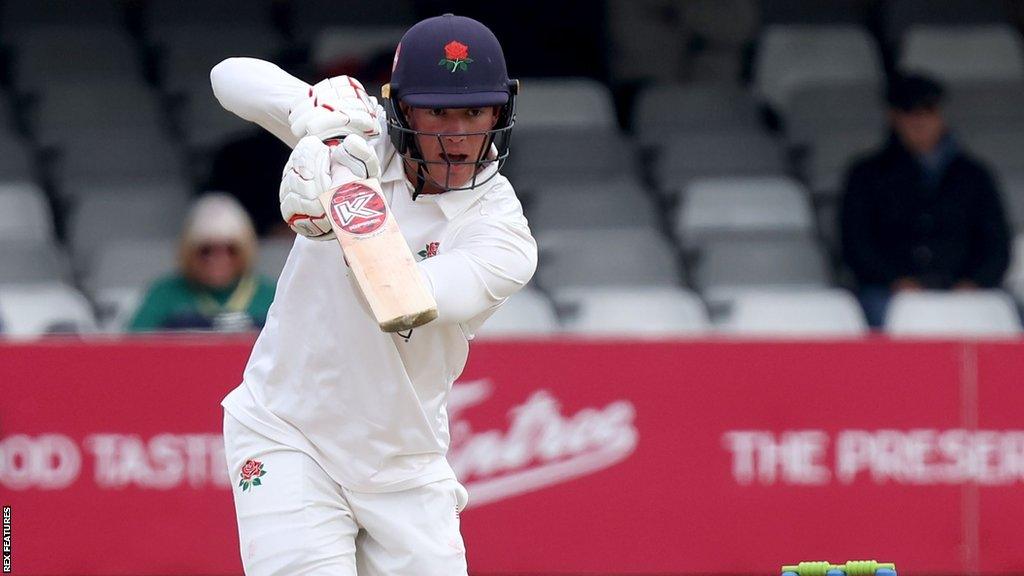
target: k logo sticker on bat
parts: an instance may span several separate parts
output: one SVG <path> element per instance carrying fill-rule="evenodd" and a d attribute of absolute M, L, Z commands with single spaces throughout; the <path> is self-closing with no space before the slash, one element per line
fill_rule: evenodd
<path fill-rule="evenodd" d="M 381 228 L 387 217 L 387 212 L 383 198 L 377 191 L 358 182 L 354 182 L 341 187 L 335 191 L 331 199 L 331 217 L 342 230 L 352 235 L 366 235 L 374 232 Z"/>

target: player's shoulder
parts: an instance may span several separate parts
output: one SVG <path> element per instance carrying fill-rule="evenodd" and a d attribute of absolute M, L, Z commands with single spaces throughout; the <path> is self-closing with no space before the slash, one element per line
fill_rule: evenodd
<path fill-rule="evenodd" d="M 517 218 L 522 216 L 522 206 L 511 183 L 504 175 L 498 173 L 484 185 L 485 189 L 478 202 L 484 214 L 504 216 Z"/>

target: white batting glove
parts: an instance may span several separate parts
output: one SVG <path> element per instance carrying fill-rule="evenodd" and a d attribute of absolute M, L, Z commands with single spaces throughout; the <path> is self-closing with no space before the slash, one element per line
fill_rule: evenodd
<path fill-rule="evenodd" d="M 321 140 L 354 134 L 367 138 L 379 135 L 379 126 L 377 118 L 377 102 L 375 98 L 369 97 L 359 81 L 348 76 L 337 76 L 320 82 L 310 88 L 307 96 L 294 103 L 289 115 L 289 122 L 292 133 L 297 137 L 314 136 Z"/>
<path fill-rule="evenodd" d="M 336 145 L 329 146 L 314 136 L 308 136 L 300 140 L 292 152 L 284 169 L 279 193 L 282 217 L 293 231 L 309 238 L 319 240 L 329 240 L 335 237 L 328 218 L 317 198 L 332 186 L 332 171 L 338 176 L 349 179 L 380 178 L 380 165 L 374 151 L 361 136 L 351 135 Z"/>

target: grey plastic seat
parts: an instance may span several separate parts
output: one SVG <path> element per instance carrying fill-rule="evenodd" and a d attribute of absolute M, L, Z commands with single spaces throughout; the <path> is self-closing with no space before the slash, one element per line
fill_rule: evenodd
<path fill-rule="evenodd" d="M 799 182 L 787 177 L 720 177 L 695 180 L 686 188 L 683 201 L 676 213 L 675 235 L 685 249 L 698 248 L 712 238 L 758 235 L 762 237 L 804 235 L 810 234 L 814 226 L 808 193 Z"/>
<path fill-rule="evenodd" d="M 322 29 L 314 36 L 311 50 L 313 63 L 321 71 L 330 71 L 340 66 L 357 62 L 364 63 L 384 53 L 393 54 L 406 29 L 402 26 L 347 25 L 349 26 L 334 26 Z M 371 92 L 371 96 L 380 96 Z"/>
<path fill-rule="evenodd" d="M 84 296 L 72 287 L 59 283 L 8 286 L 0 286 L 0 318 L 3 322 L 4 336 L 21 339 L 38 337 L 50 333 L 94 333 L 97 328 L 90 305 Z"/>
<path fill-rule="evenodd" d="M 845 176 L 852 163 L 861 157 L 879 148 L 885 141 L 886 131 L 868 127 L 821 135 L 810 142 L 807 156 L 804 163 L 803 175 L 813 193 L 818 196 L 829 197 L 836 197 L 842 192 Z"/>
<path fill-rule="evenodd" d="M 17 284 L 27 284 L 51 282 L 70 282 L 72 278 L 72 270 L 69 260 L 61 248 L 54 243 L 50 242 L 3 240 L 0 244 L 0 285 Z"/>
<path fill-rule="evenodd" d="M 1021 152 L 1024 148 L 1024 129 L 1017 127 L 1006 127 L 1002 129 L 996 129 L 973 132 L 962 132 L 959 136 L 967 151 L 981 159 L 990 167 L 1000 173 L 1017 173 L 1024 172 L 1024 156 Z"/>
<path fill-rule="evenodd" d="M 173 273 L 177 270 L 177 240 L 168 239 L 119 239 L 107 241 L 97 248 L 95 262 L 88 271 L 85 279 L 86 289 L 96 307 L 97 320 L 104 329 L 116 332 L 123 331 L 151 283 L 165 275 Z"/>
<path fill-rule="evenodd" d="M 536 233 L 541 231 L 571 229 L 642 228 L 656 229 L 657 217 L 653 203 L 638 183 L 628 180 L 618 181 L 571 184 L 549 184 L 537 188 L 525 212 L 532 230 Z"/>
<path fill-rule="evenodd" d="M 675 133 L 698 132 L 747 130 L 756 131 L 760 127 L 756 101 L 737 85 L 712 82 L 687 84 L 657 84 L 640 93 L 633 117 L 633 127 L 642 143 L 649 144 L 668 141 Z"/>
<path fill-rule="evenodd" d="M 54 234 L 53 215 L 44 191 L 34 184 L 26 182 L 0 182 L 0 242 L 14 241 L 47 243 L 55 240 Z"/>
<path fill-rule="evenodd" d="M 231 2 L 221 2 L 206 0 L 146 0 L 144 17 L 147 29 L 151 35 L 160 29 L 202 24 L 223 26 L 244 25 L 252 27 L 269 27 L 272 22 L 272 7 L 276 0 L 247 0 L 243 9 L 239 9 L 239 5 Z"/>
<path fill-rule="evenodd" d="M 794 90 L 784 115 L 784 120 L 787 142 L 792 145 L 802 145 L 838 134 L 854 131 L 886 132 L 886 109 L 878 86 L 870 84 L 810 84 Z"/>
<path fill-rule="evenodd" d="M 223 109 L 214 98 L 212 92 L 193 94 L 185 106 L 182 122 L 182 126 L 187 144 L 194 149 L 215 149 L 218 145 L 244 134 L 255 130 L 256 126 Z"/>
<path fill-rule="evenodd" d="M 868 32 L 856 26 L 840 25 L 770 25 L 762 32 L 759 49 L 756 56 L 754 86 L 760 98 L 779 110 L 787 110 L 793 92 L 803 86 L 811 84 L 855 84 L 882 86 L 883 70 L 880 57 Z"/>
<path fill-rule="evenodd" d="M 56 175 L 61 190 L 78 185 L 82 181 L 96 182 L 151 181 L 178 181 L 186 176 L 180 151 L 165 137 L 159 137 L 144 132 L 136 133 L 130 131 L 112 130 L 76 134 L 73 138 L 62 143 L 60 158 Z"/>
<path fill-rule="evenodd" d="M 524 129 L 520 132 L 518 122 L 510 146 L 510 155 L 505 172 L 514 186 L 528 188 L 551 182 L 561 182 L 598 181 L 635 176 L 636 151 L 631 141 L 616 131 L 608 131 L 603 128 L 569 128 L 556 130 Z"/>
<path fill-rule="evenodd" d="M 66 25 L 46 25 L 7 30 L 6 40 L 15 46 L 14 80 L 17 87 L 22 90 L 47 92 L 52 82 L 64 83 L 79 80 L 84 82 L 98 79 L 141 78 L 141 68 L 139 55 L 126 34 L 117 28 L 89 27 Z"/>
<path fill-rule="evenodd" d="M 259 244 L 259 251 L 256 266 L 257 272 L 267 277 L 276 282 L 280 275 L 286 263 L 295 240 L 292 238 L 273 238 L 261 240 Z"/>
<path fill-rule="evenodd" d="M 904 69 L 928 72 L 950 83 L 990 80 L 1019 81 L 1024 80 L 1024 54 L 1018 32 L 1007 24 L 999 25 L 973 26 L 913 26 L 906 32 L 903 42 L 900 64 Z"/>
<path fill-rule="evenodd" d="M 1006 2 L 999 0 L 945 0 L 938 2 L 931 0 L 891 0 L 882 3 L 884 34 L 887 41 L 895 45 L 909 28 L 916 25 L 932 24 L 956 26 L 1003 23 L 1009 19 L 1006 9 Z"/>
<path fill-rule="evenodd" d="M 0 6 L 0 21 L 7 30 L 16 30 L 27 26 L 50 25 L 81 25 L 114 27 L 122 23 L 123 17 L 123 4 L 115 0 L 94 0 L 87 2 L 76 2 L 65 0 L 5 0 Z"/>
<path fill-rule="evenodd" d="M 562 79 L 523 79 L 521 94 L 516 98 L 517 111 L 516 130 L 537 129 L 554 132 L 572 129 L 602 129 L 612 133 L 618 129 L 611 93 L 607 87 L 596 81 L 583 78 L 566 78 Z"/>
<path fill-rule="evenodd" d="M 839 289 L 799 290 L 787 290 L 773 289 L 762 291 L 751 290 L 736 296 L 732 301 L 730 311 L 717 326 L 722 333 L 739 336 L 774 337 L 848 337 L 866 334 L 869 330 L 857 300 L 850 293 Z"/>
<path fill-rule="evenodd" d="M 33 168 L 31 151 L 25 142 L 19 137 L 11 133 L 0 133 L 0 180 L 9 181 L 28 181 L 33 179 Z"/>
<path fill-rule="evenodd" d="M 566 230 L 546 232 L 537 235 L 540 252 L 540 262 L 537 279 L 541 286 L 551 290 L 569 287 L 618 286 L 673 286 L 681 284 L 682 278 L 676 255 L 668 242 L 653 229 L 615 229 L 611 230 Z"/>
<path fill-rule="evenodd" d="M 809 236 L 795 235 L 790 237 L 772 238 L 740 237 L 712 239 L 703 244 L 693 274 L 694 284 L 704 293 L 725 289 L 759 287 L 826 287 L 829 282 L 827 259 L 821 247 Z"/>
<path fill-rule="evenodd" d="M 170 239 L 178 237 L 187 208 L 187 199 L 140 192 L 134 195 L 114 194 L 99 194 L 83 197 L 71 215 L 69 226 L 70 245 L 76 260 L 76 266 L 86 270 L 93 266 L 97 248 L 110 241 L 130 239 Z"/>
<path fill-rule="evenodd" d="M 893 298 L 886 314 L 885 331 L 893 336 L 958 338 L 969 337 L 1017 337 L 1022 331 L 1021 323 L 1013 301 L 1005 292 L 994 290 L 968 292 L 931 292 L 900 293 Z"/>
<path fill-rule="evenodd" d="M 210 83 L 210 71 L 216 64 L 229 57 L 242 56 L 273 60 L 284 45 L 282 38 L 274 29 L 249 24 L 205 22 L 201 23 L 166 25 L 151 31 L 152 42 L 161 48 L 160 63 L 162 87 L 167 93 L 186 93 L 192 97 L 203 96 L 213 98 Z"/>
<path fill-rule="evenodd" d="M 950 87 L 949 94 L 945 107 L 945 114 L 951 127 L 958 132 L 970 132 L 1002 130 L 1008 127 L 1024 127 L 1024 81 L 998 81 L 959 83 Z"/>
<path fill-rule="evenodd" d="M 527 287 L 508 298 L 485 322 L 476 332 L 476 337 L 481 339 L 514 337 L 547 336 L 558 332 L 560 327 L 553 303 L 542 293 L 537 290 Z"/>
<path fill-rule="evenodd" d="M 786 173 L 785 151 L 776 140 L 763 133 L 746 131 L 703 134 L 688 134 L 675 136 L 659 155 L 655 169 L 656 182 L 663 193 L 676 196 L 693 178 L 738 175 L 781 175 Z"/>
<path fill-rule="evenodd" d="M 316 32 L 326 27 L 359 23 L 363 25 L 410 25 L 415 23 L 417 12 L 413 0 L 386 0 L 370 3 L 360 0 L 304 0 L 290 3 L 291 12 L 290 19 L 296 37 L 313 37 Z"/>
<path fill-rule="evenodd" d="M 639 285 L 630 287 L 604 288 L 579 288 L 559 290 L 554 296 L 559 307 L 567 311 L 563 331 L 574 334 L 605 337 L 656 338 L 697 336 L 707 333 L 710 327 L 706 311 L 700 299 L 691 292 L 678 287 L 655 287 Z"/>
<path fill-rule="evenodd" d="M 862 22 L 865 17 L 865 2 L 861 0 L 831 0 L 824 2 L 817 0 L 761 0 L 759 4 L 762 22 L 766 24 L 830 24 L 845 23 L 854 24 Z"/>
<path fill-rule="evenodd" d="M 1024 233 L 1018 232 L 1014 239 L 1011 255 L 1011 262 L 1004 279 L 1004 288 L 1014 296 L 1019 304 L 1024 305 Z"/>
<path fill-rule="evenodd" d="M 99 131 L 113 132 L 119 130 L 154 138 L 163 137 L 162 119 L 164 114 L 156 94 L 139 81 L 125 78 L 111 79 L 99 78 L 91 81 L 52 81 L 41 96 L 35 116 L 34 131 L 38 140 L 45 144 L 52 144 L 76 138 L 78 134 Z"/>

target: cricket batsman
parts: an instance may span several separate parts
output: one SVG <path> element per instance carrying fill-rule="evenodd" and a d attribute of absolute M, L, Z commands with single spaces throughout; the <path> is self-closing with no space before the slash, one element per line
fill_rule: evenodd
<path fill-rule="evenodd" d="M 458 519 L 469 498 L 445 458 L 450 442 L 446 400 L 465 365 L 473 332 L 508 298 L 528 282 L 536 269 L 537 248 L 511 184 L 498 171 L 508 154 L 518 83 L 508 78 L 502 49 L 492 32 L 476 20 L 449 14 L 421 21 L 406 32 L 395 52 L 391 82 L 379 106 L 353 77 L 339 76 L 309 86 L 269 62 L 231 57 L 210 72 L 214 93 L 225 109 L 265 128 L 293 148 L 280 187 L 282 216 L 298 234 L 279 281 L 275 300 L 243 374 L 243 382 L 224 399 L 224 436 L 245 571 L 249 576 L 467 575 L 467 564 Z M 355 178 L 377 178 L 437 306 L 438 319 L 402 335 L 381 332 L 351 276 L 336 241 L 317 197 L 329 188 L 333 171 L 349 170 Z"/>

